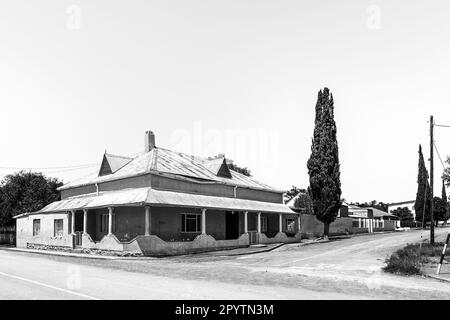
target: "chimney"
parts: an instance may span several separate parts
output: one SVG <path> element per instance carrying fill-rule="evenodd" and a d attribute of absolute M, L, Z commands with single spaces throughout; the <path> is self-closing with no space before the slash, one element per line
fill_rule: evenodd
<path fill-rule="evenodd" d="M 145 151 L 146 153 L 152 150 L 155 146 L 155 136 L 153 132 L 151 131 L 146 131 L 145 136 Z"/>

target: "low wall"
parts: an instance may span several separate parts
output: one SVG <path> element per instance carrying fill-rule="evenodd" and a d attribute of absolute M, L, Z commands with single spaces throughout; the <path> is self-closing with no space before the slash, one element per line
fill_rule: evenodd
<path fill-rule="evenodd" d="M 353 226 L 352 231 L 353 234 L 368 233 L 368 228 L 364 228 L 354 227 Z"/>
<path fill-rule="evenodd" d="M 0 227 L 0 244 L 2 244 L 15 245 L 16 241 L 16 231 L 15 227 Z"/>
<path fill-rule="evenodd" d="M 104 236 L 99 242 L 94 242 L 89 234 L 82 234 L 82 247 L 88 249 L 92 249 L 114 251 L 123 251 L 133 253 L 142 253 L 136 239 L 129 242 L 120 242 L 114 234 Z"/>
<path fill-rule="evenodd" d="M 301 214 L 301 233 L 303 237 L 314 237 L 323 236 L 324 224 L 320 221 L 313 215 L 309 214 Z M 329 235 L 343 235 L 352 233 L 352 223 L 353 219 L 345 217 L 338 217 L 335 221 L 330 224 Z"/>
<path fill-rule="evenodd" d="M 387 231 L 393 231 L 395 230 L 397 221 L 389 220 L 385 220 L 384 223 L 384 230 Z"/>
<path fill-rule="evenodd" d="M 273 237 L 268 237 L 263 233 L 257 233 L 258 243 L 262 244 L 281 243 L 285 243 L 300 242 L 301 238 L 301 233 L 297 233 L 294 237 L 290 237 L 288 236 L 283 232 L 279 232 Z"/>
<path fill-rule="evenodd" d="M 159 256 L 176 255 L 210 251 L 231 248 L 245 247 L 249 245 L 249 239 L 248 234 L 242 234 L 237 240 L 215 240 L 212 236 L 205 234 L 200 234 L 193 241 L 177 242 L 168 242 L 164 241 L 155 235 L 145 236 L 139 236 L 135 238 L 143 254 L 147 256 Z"/>

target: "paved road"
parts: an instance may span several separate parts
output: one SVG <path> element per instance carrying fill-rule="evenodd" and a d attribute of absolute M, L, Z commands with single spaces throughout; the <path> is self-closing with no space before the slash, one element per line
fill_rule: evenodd
<path fill-rule="evenodd" d="M 82 261 L 77 258 L 57 257 L 0 250 L 0 299 L 163 299 L 267 299 L 267 293 L 262 291 L 260 286 L 256 285 L 235 283 L 221 283 L 212 276 L 209 280 L 195 279 L 181 279 L 177 277 L 162 276 L 146 273 L 152 269 L 146 267 L 139 272 L 131 272 L 126 270 L 132 262 L 128 261 L 122 261 L 121 268 L 109 267 L 108 264 L 119 263 L 115 261 Z M 321 295 L 316 292 L 299 288 L 273 288 L 267 285 L 265 289 L 274 291 L 273 299 L 283 299 L 296 296 L 299 292 L 305 295 L 319 299 Z M 155 262 L 156 267 L 161 267 L 161 263 L 167 263 L 158 259 L 143 262 L 146 264 Z M 340 298 L 340 294 L 330 294 L 329 298 Z M 348 298 L 357 298 L 348 294 Z M 136 264 L 142 265 L 143 261 Z M 88 265 L 94 263 L 98 265 Z"/>
<path fill-rule="evenodd" d="M 406 298 L 421 299 L 440 299 L 450 297 L 450 284 L 419 277 L 403 277 L 385 274 L 380 270 L 388 254 L 410 242 L 417 242 L 421 236 L 420 230 L 406 232 L 361 236 L 308 246 L 287 245 L 270 252 L 241 256 L 218 256 L 214 254 L 206 254 L 134 261 L 127 260 L 113 261 L 60 257 L 0 250 L 0 299 L 379 299 L 402 299 Z M 438 228 L 436 232 L 437 240 L 443 239 L 449 229 Z"/>

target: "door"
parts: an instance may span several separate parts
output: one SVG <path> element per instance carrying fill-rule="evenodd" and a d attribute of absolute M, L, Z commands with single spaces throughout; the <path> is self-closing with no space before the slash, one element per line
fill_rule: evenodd
<path fill-rule="evenodd" d="M 239 213 L 237 212 L 231 212 L 227 211 L 226 214 L 225 239 L 229 240 L 232 239 L 237 239 L 239 236 Z"/>
<path fill-rule="evenodd" d="M 73 234 L 74 240 L 74 248 L 78 248 L 82 247 L 82 236 L 83 232 L 79 231 L 76 231 L 74 235 Z"/>

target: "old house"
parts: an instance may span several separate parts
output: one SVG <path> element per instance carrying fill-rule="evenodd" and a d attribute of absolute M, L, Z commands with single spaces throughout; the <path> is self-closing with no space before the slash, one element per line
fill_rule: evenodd
<path fill-rule="evenodd" d="M 168 150 L 155 146 L 155 135 L 149 130 L 145 136 L 145 151 L 134 158 L 113 155 L 105 153 L 97 174 L 64 185 L 60 188 L 62 200 L 50 204 L 37 212 L 24 213 L 16 217 L 17 247 L 30 247 L 49 246 L 122 251 L 147 255 L 168 255 L 247 246 L 254 243 L 296 242 L 300 240 L 300 216 L 283 204 L 283 192 L 254 179 L 229 169 L 225 157 L 211 160 Z"/>

